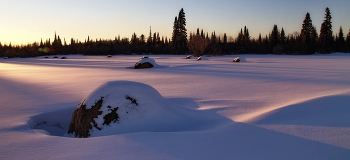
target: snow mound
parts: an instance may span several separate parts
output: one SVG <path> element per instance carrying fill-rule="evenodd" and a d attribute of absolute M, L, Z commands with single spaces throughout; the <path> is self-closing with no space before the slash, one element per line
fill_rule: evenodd
<path fill-rule="evenodd" d="M 157 90 L 148 85 L 136 82 L 126 81 L 112 81 L 104 84 L 93 92 L 84 100 L 81 103 L 74 112 L 67 136 L 74 137 L 91 137 L 118 134 L 134 132 L 169 132 L 202 129 L 215 124 L 217 118 L 204 114 L 198 114 L 198 111 L 183 108 L 167 101 L 163 98 Z"/>
<path fill-rule="evenodd" d="M 139 69 L 148 68 L 157 67 L 160 65 L 156 64 L 155 60 L 147 57 L 141 57 L 143 58 L 134 65 L 134 69 Z"/>

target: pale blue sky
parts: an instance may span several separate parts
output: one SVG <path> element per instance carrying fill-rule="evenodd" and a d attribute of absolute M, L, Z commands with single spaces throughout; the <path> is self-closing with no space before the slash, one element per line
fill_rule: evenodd
<path fill-rule="evenodd" d="M 0 43 L 24 44 L 31 43 L 35 41 L 39 42 L 42 37 L 44 41 L 49 38 L 53 39 L 55 30 L 62 39 L 66 37 L 67 43 L 72 38 L 84 41 L 89 35 L 91 39 L 101 38 L 104 39 L 112 39 L 119 35 L 122 37 L 130 37 L 134 32 L 139 36 L 142 34 L 148 36 L 149 32 L 149 27 L 152 26 L 152 32 L 159 32 L 161 36 L 171 37 L 173 24 L 175 16 L 177 16 L 180 9 L 184 8 L 186 15 L 188 31 L 196 32 L 196 27 L 210 33 L 214 31 L 219 35 L 225 33 L 229 36 L 236 37 L 241 28 L 247 26 L 252 37 L 258 37 L 259 33 L 264 36 L 272 30 L 274 24 L 278 25 L 279 29 L 284 28 L 287 34 L 300 31 L 302 23 L 307 12 L 311 13 L 311 18 L 318 31 L 324 18 L 325 8 L 329 7 L 332 15 L 333 29 L 334 33 L 338 32 L 341 25 L 346 35 L 350 28 L 350 0 L 234 0 L 217 0 L 213 1 L 205 0 L 179 0 L 175 1 L 159 0 L 71 0 L 12 0 L 10 1 L 0 0 Z"/>

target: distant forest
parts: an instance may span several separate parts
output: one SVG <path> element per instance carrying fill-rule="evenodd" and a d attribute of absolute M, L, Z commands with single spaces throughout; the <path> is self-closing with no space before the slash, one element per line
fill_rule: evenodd
<path fill-rule="evenodd" d="M 172 37 L 170 38 L 161 36 L 156 32 L 152 33 L 151 28 L 147 38 L 144 34 L 137 36 L 134 32 L 130 38 L 121 38 L 118 36 L 113 39 L 99 39 L 93 40 L 88 37 L 84 42 L 72 38 L 69 43 L 62 39 L 55 33 L 52 42 L 50 39 L 25 45 L 4 45 L 0 43 L 0 57 L 32 57 L 46 55 L 55 55 L 59 54 L 63 55 L 70 54 L 96 55 L 141 54 L 192 54 L 196 56 L 205 55 L 251 54 L 249 53 L 260 54 L 287 54 L 294 55 L 327 54 L 334 52 L 339 52 L 350 53 L 350 30 L 345 38 L 342 27 L 340 27 L 337 35 L 333 34 L 330 9 L 326 7 L 324 20 L 318 33 L 309 13 L 307 13 L 301 27 L 301 31 L 286 35 L 283 28 L 279 29 L 277 25 L 273 25 L 271 32 L 267 35 L 263 36 L 260 34 L 258 38 L 251 38 L 248 28 L 246 26 L 239 31 L 237 37 L 227 37 L 226 33 L 221 36 L 217 36 L 215 32 L 209 33 L 199 29 L 193 32 L 187 34 L 185 13 L 183 9 L 180 10 L 174 21 Z"/>

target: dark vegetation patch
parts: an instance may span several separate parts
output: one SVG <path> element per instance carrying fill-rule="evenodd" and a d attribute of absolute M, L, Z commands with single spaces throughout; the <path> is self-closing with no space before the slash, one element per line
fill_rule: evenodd
<path fill-rule="evenodd" d="M 102 112 L 98 110 L 102 107 L 103 99 L 105 97 L 101 97 L 101 99 L 96 102 L 90 109 L 86 109 L 86 105 L 82 103 L 80 107 L 74 111 L 72 118 L 72 120 L 69 127 L 68 133 L 74 133 L 76 137 L 85 138 L 89 137 L 90 135 L 89 131 L 92 129 L 93 126 L 97 128 L 97 129 L 101 130 L 102 129 L 98 127 L 97 124 L 94 119 L 95 118 L 96 118 L 103 113 Z"/>
<path fill-rule="evenodd" d="M 110 113 L 108 113 L 108 114 L 104 116 L 104 121 L 103 125 L 106 125 L 104 124 L 108 125 L 112 122 L 114 122 L 114 123 L 118 121 L 119 119 L 119 117 L 117 111 L 119 108 L 120 107 L 118 107 L 111 109 L 111 106 L 106 107 L 110 109 L 107 110 L 112 112 Z"/>
<path fill-rule="evenodd" d="M 86 109 L 86 104 L 85 106 L 84 102 L 74 111 L 71 122 L 69 128 L 68 133 L 74 133 L 75 137 L 84 138 L 86 138 L 90 136 L 90 130 L 94 127 L 98 129 L 98 130 L 102 130 L 95 121 L 94 119 L 96 118 L 104 112 L 98 110 L 102 109 L 101 108 L 103 103 L 103 98 L 105 97 L 101 97 L 101 99 L 96 102 L 90 109 Z M 110 125 L 111 123 L 115 123 L 119 121 L 119 116 L 117 112 L 119 108 L 119 107 L 112 108 L 111 106 L 107 106 L 108 110 L 111 113 L 104 114 L 106 115 L 102 118 L 104 119 L 103 125 Z M 135 99 L 125 94 L 125 98 L 131 102 L 132 104 L 139 105 Z"/>

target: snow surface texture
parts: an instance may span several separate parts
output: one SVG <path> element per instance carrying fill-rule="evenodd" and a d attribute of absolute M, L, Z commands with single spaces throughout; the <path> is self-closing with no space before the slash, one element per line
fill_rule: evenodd
<path fill-rule="evenodd" d="M 203 62 L 193 59 L 185 60 L 182 56 L 153 56 L 159 65 L 164 67 L 146 70 L 132 70 L 126 67 L 134 65 L 139 56 L 114 56 L 110 58 L 103 56 L 92 56 L 70 55 L 65 60 L 40 57 L 32 58 L 0 59 L 1 98 L 0 131 L 0 159 L 202 159 L 335 159 L 349 159 L 350 155 L 350 69 L 350 54 L 335 53 L 330 55 L 294 56 L 278 55 L 245 55 L 210 57 L 210 61 Z M 64 136 L 68 129 L 71 117 L 76 106 L 90 94 L 92 95 L 100 85 L 111 81 L 129 81 L 147 86 L 147 91 L 156 91 L 160 94 L 150 94 L 151 99 L 141 96 L 140 100 L 146 106 L 154 103 L 155 117 L 141 123 L 142 116 L 149 116 L 143 112 L 136 112 L 135 121 L 128 131 L 115 132 L 111 130 L 95 134 L 89 138 L 70 138 Z M 232 59 L 238 56 L 246 58 L 246 63 L 232 63 Z"/>

